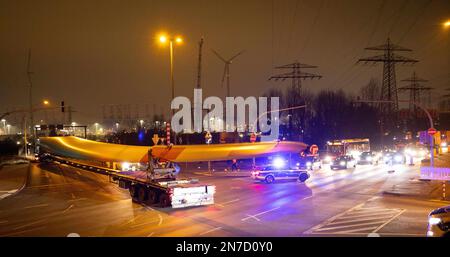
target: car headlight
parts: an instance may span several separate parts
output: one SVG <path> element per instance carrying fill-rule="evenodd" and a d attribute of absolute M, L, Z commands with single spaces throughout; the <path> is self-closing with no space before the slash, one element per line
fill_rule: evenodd
<path fill-rule="evenodd" d="M 306 166 L 311 166 L 312 164 L 312 163 L 308 161 L 306 164 Z"/>
<path fill-rule="evenodd" d="M 331 162 L 332 160 L 333 159 L 329 156 L 326 156 L 325 159 L 326 162 Z"/>
<path fill-rule="evenodd" d="M 432 225 L 436 225 L 440 223 L 441 221 L 441 219 L 439 218 L 434 217 L 430 217 L 428 221 L 429 224 Z"/>
<path fill-rule="evenodd" d="M 399 162 L 403 160 L 403 157 L 399 155 L 396 155 L 395 157 L 395 161 Z"/>
<path fill-rule="evenodd" d="M 372 156 L 371 158 L 370 156 L 365 159 L 368 161 L 372 161 Z"/>
<path fill-rule="evenodd" d="M 123 162 L 121 166 L 122 167 L 122 171 L 128 171 L 130 168 L 130 163 L 126 162 Z"/>
<path fill-rule="evenodd" d="M 341 161 L 340 164 L 342 166 L 343 166 L 347 163 L 345 161 Z"/>
<path fill-rule="evenodd" d="M 390 158 L 386 156 L 386 157 L 383 158 L 384 161 L 389 161 Z"/>

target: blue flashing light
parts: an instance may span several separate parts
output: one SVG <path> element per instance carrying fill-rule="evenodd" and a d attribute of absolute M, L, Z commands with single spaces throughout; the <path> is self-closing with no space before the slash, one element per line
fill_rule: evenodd
<path fill-rule="evenodd" d="M 283 168 L 285 165 L 285 161 L 284 159 L 280 157 L 276 157 L 276 159 L 275 157 L 272 163 L 274 167 L 279 168 Z"/>

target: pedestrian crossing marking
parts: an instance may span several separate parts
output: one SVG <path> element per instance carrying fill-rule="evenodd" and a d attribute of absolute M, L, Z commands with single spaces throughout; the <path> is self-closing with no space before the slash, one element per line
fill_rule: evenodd
<path fill-rule="evenodd" d="M 369 234 L 378 232 L 381 229 L 403 213 L 405 209 L 372 207 L 363 207 L 366 203 L 362 203 L 344 212 L 339 214 L 312 228 L 302 234 L 339 234 L 343 235 L 348 234 L 348 235 L 355 234 Z"/>

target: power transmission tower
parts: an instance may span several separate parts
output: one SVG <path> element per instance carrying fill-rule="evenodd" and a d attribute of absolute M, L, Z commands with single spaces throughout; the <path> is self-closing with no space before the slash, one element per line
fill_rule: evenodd
<path fill-rule="evenodd" d="M 410 113 L 416 118 L 417 118 L 417 108 L 415 104 L 413 103 L 421 103 L 421 93 L 426 91 L 430 92 L 433 88 L 429 87 L 425 87 L 420 84 L 429 81 L 418 77 L 415 71 L 410 78 L 400 80 L 404 82 L 409 82 L 409 86 L 404 86 L 399 88 L 399 91 L 409 91 L 409 102 L 410 100 L 409 109 Z"/>
<path fill-rule="evenodd" d="M 199 45 L 198 61 L 197 74 L 197 83 L 196 88 L 200 89 L 201 87 L 201 66 L 202 56 L 202 52 L 203 40 L 204 42 L 203 36 L 200 40 Z"/>
<path fill-rule="evenodd" d="M 29 84 L 29 108 L 30 122 L 29 126 L 31 127 L 30 130 L 30 135 L 31 133 L 34 137 L 35 136 L 34 123 L 33 112 L 32 93 L 32 80 L 31 75 L 34 73 L 30 70 L 31 64 L 31 50 L 30 48 L 28 52 L 27 67 L 27 76 Z"/>
<path fill-rule="evenodd" d="M 317 66 L 307 65 L 309 64 L 303 64 L 296 61 L 296 62 L 289 64 L 281 66 L 275 67 L 277 69 L 289 69 L 293 70 L 291 72 L 275 75 L 270 77 L 269 80 L 273 80 L 272 79 L 276 81 L 281 80 L 283 81 L 287 79 L 291 79 L 292 81 L 292 87 L 298 90 L 299 92 L 301 89 L 301 81 L 307 79 L 322 78 L 322 76 L 310 73 L 302 72 L 301 69 L 308 68 L 317 68 Z"/>
<path fill-rule="evenodd" d="M 404 64 L 411 63 L 415 63 L 419 61 L 409 58 L 405 57 L 395 54 L 396 51 L 408 52 L 412 51 L 412 50 L 396 45 L 392 44 L 389 37 L 384 45 L 364 48 L 366 50 L 383 51 L 383 54 L 375 56 L 363 58 L 359 59 L 358 62 L 369 63 L 375 64 L 382 62 L 384 66 L 383 67 L 383 77 L 381 91 L 380 100 L 385 101 L 393 101 L 393 103 L 387 103 L 380 104 L 380 110 L 383 118 L 392 117 L 392 115 L 397 113 L 398 109 L 398 99 L 396 83 L 395 72 L 395 64 L 398 63 Z"/>
<path fill-rule="evenodd" d="M 292 88 L 296 93 L 290 96 L 287 101 L 287 106 L 298 104 L 306 104 L 305 99 L 302 99 L 301 95 L 302 80 L 309 79 L 319 79 L 323 77 L 317 74 L 302 72 L 301 69 L 308 68 L 317 68 L 317 66 L 310 65 L 301 63 L 297 61 L 293 63 L 275 67 L 277 69 L 290 69 L 293 71 L 286 73 L 278 74 L 270 77 L 269 80 L 273 80 L 277 81 L 279 80 L 283 81 L 287 79 L 291 79 L 292 83 Z M 302 113 L 296 112 L 294 116 L 293 110 L 289 110 L 288 115 L 289 138 L 294 139 L 292 136 L 293 126 L 293 119 L 295 119 L 296 132 L 297 131 L 301 132 L 301 136 L 300 140 L 303 141 L 303 137 L 306 124 L 305 119 L 306 113 L 306 107 Z"/>

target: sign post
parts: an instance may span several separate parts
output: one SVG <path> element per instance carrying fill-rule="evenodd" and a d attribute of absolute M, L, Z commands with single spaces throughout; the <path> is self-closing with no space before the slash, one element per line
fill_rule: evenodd
<path fill-rule="evenodd" d="M 255 143 L 256 141 L 256 133 L 254 132 L 252 132 L 250 137 L 250 141 L 251 143 Z M 253 166 L 252 168 L 254 169 L 256 165 L 256 161 L 254 156 L 253 159 Z"/>
<path fill-rule="evenodd" d="M 434 167 L 434 135 L 437 132 L 435 128 L 432 127 L 428 129 L 428 133 L 430 136 L 430 166 L 433 167 Z"/>
<path fill-rule="evenodd" d="M 205 141 L 207 145 L 208 143 L 208 146 L 211 142 L 212 137 L 209 131 L 207 131 L 205 135 Z M 211 172 L 211 164 L 209 160 L 208 163 L 208 171 Z"/>
<path fill-rule="evenodd" d="M 171 126 L 169 122 L 167 122 L 166 125 L 166 139 L 167 145 L 170 145 L 171 141 Z"/>

